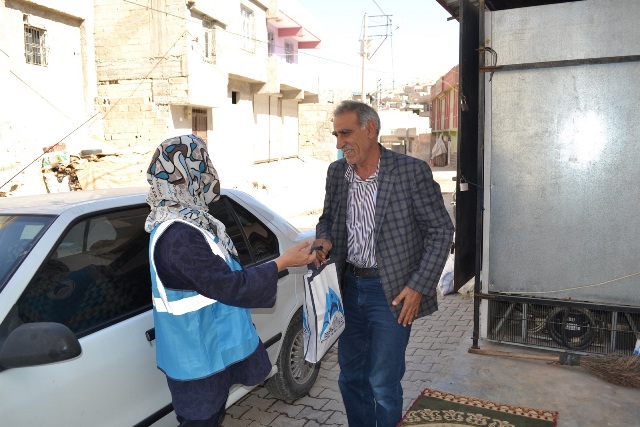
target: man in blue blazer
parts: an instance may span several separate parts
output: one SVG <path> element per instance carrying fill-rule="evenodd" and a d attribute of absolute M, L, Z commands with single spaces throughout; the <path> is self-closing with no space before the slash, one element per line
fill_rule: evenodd
<path fill-rule="evenodd" d="M 403 397 L 401 381 L 405 371 L 405 353 L 413 320 L 437 311 L 436 287 L 450 249 L 454 227 L 444 205 L 439 185 L 434 180 L 428 164 L 424 161 L 385 149 L 377 142 L 380 130 L 380 120 L 376 111 L 368 105 L 355 101 L 343 101 L 334 112 L 334 135 L 337 139 L 337 148 L 343 152 L 344 157 L 330 164 L 327 174 L 324 207 L 316 228 L 315 246 L 323 246 L 317 252 L 317 264 L 325 262 L 328 257 L 335 259 L 343 291 L 346 326 L 338 345 L 338 357 L 341 370 L 339 383 L 350 427 L 393 427 L 401 420 Z"/>

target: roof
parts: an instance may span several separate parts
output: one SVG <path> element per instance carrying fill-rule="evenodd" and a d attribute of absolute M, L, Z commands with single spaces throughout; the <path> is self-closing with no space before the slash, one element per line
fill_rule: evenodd
<path fill-rule="evenodd" d="M 485 0 L 483 2 L 488 10 L 493 11 L 519 8 L 568 2 L 573 0 Z M 459 9 L 461 0 L 434 0 L 438 3 L 451 15 L 453 19 L 459 20 Z M 478 7 L 480 0 L 469 0 L 474 6 Z M 582 0 L 574 0 L 578 2 Z"/>

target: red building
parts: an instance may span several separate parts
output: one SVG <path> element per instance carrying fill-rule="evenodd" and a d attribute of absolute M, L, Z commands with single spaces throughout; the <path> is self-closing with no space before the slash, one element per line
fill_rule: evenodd
<path fill-rule="evenodd" d="M 456 65 L 433 85 L 430 90 L 430 97 L 432 108 L 430 119 L 432 142 L 432 148 L 441 137 L 447 147 L 447 152 L 445 156 L 440 155 L 433 159 L 434 166 L 442 166 L 451 165 L 456 159 L 458 128 L 458 65 Z"/>

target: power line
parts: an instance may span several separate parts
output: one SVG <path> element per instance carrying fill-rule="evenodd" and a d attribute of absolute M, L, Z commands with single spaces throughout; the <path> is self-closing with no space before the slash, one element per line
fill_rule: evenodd
<path fill-rule="evenodd" d="M 192 19 L 177 15 L 141 4 L 135 2 L 131 0 L 121 0 L 123 1 L 140 7 L 180 19 L 188 22 L 199 23 L 202 21 L 197 19 Z M 357 65 L 343 62 L 302 51 L 298 50 L 297 52 L 298 56 L 307 56 L 342 65 L 354 68 L 360 68 L 360 65 Z M 218 26 L 216 29 L 224 32 L 230 35 L 238 37 L 246 38 L 246 35 L 233 32 Z M 254 37 L 250 41 L 264 44 L 268 44 L 268 41 L 258 39 Z M 387 73 L 384 71 L 375 69 L 365 68 L 369 71 L 380 73 Z M 274 45 L 281 49 L 285 47 L 282 45 Z M 219 22 L 214 19 L 213 22 Z M 242 50 L 239 47 L 238 50 Z"/>
<path fill-rule="evenodd" d="M 122 1 L 150 10 L 192 23 L 199 23 L 202 21 L 198 19 L 192 19 L 182 16 L 173 14 L 166 11 L 155 8 L 145 5 L 137 3 L 131 0 L 122 0 Z M 220 26 L 216 26 L 216 31 L 222 31 L 230 35 L 242 38 L 248 38 L 253 42 L 257 43 L 268 44 L 268 40 L 261 40 L 254 37 L 248 37 L 244 34 L 236 33 Z M 306 52 L 298 50 L 297 52 L 298 56 L 308 56 L 313 57 L 327 61 L 336 63 L 352 67 L 359 67 L 359 66 L 338 61 L 332 59 L 310 54 Z M 279 48 L 284 48 L 284 45 L 274 45 Z M 219 21 L 213 19 L 213 22 L 219 24 Z M 240 47 L 236 50 L 242 50 Z"/>
<path fill-rule="evenodd" d="M 383 15 L 385 14 L 382 10 L 378 4 L 375 0 L 372 0 L 373 2 L 378 8 Z"/>
<path fill-rule="evenodd" d="M 44 152 L 35 158 L 0 186 L 0 189 L 9 183 L 33 164 L 40 159 L 46 154 L 52 151 L 54 147 L 58 146 L 61 143 L 100 114 L 100 112 L 97 112 L 90 117 L 66 135 L 54 144 L 49 146 Z M 165 60 L 169 53 L 186 33 L 186 31 L 181 34 L 166 52 L 147 73 L 144 79 L 147 79 L 156 67 L 164 60 Z M 112 110 L 120 103 L 121 98 L 119 98 L 117 102 L 113 104 L 105 114 L 104 117 L 107 117 Z M 143 83 L 142 80 L 133 90 L 129 96 L 133 95 Z"/>
<path fill-rule="evenodd" d="M 45 155 L 100 114 L 100 112 L 96 112 L 86 120 L 54 144 L 48 146 L 48 149 L 31 161 L 19 171 L 0 186 L 0 189 L 9 183 L 33 164 L 39 160 Z M 121 0 L 124 2 L 185 21 L 195 23 L 201 23 L 202 20 L 193 18 L 193 19 L 178 15 L 129 0 Z M 187 31 L 184 31 L 167 51 L 148 72 L 144 78 L 146 80 L 153 71 L 161 62 L 165 60 L 169 53 L 184 35 L 188 34 L 195 39 L 198 39 Z M 359 68 L 360 66 L 323 57 L 298 50 L 298 55 L 307 56 L 353 68 Z M 249 37 L 245 34 L 241 34 L 230 31 L 220 26 L 216 26 L 216 30 L 223 31 L 230 35 L 243 38 L 247 38 L 256 43 L 268 44 L 268 40 L 260 40 L 254 37 Z M 34 88 L 29 85 L 25 80 L 10 70 L 11 73 L 20 81 L 37 94 L 57 111 L 64 115 L 68 120 L 69 118 Z M 104 113 L 103 119 L 107 117 L 119 103 L 120 99 Z M 143 83 L 141 81 L 132 91 L 130 96 L 134 94 Z M 367 70 L 379 73 L 387 73 L 384 71 L 366 68 Z M 0 49 L 0 52 L 10 58 L 10 57 L 4 50 Z M 194 41 L 201 47 L 200 41 Z M 275 45 L 281 49 L 285 46 Z M 376 2 L 376 6 L 382 11 L 379 5 Z M 220 22 L 213 19 L 215 24 Z"/>

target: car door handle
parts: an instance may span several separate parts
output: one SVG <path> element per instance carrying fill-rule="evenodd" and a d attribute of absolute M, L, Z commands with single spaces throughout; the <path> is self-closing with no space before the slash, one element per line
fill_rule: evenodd
<path fill-rule="evenodd" d="M 145 332 L 145 335 L 148 342 L 155 340 L 155 328 L 151 328 Z"/>
<path fill-rule="evenodd" d="M 278 280 L 284 278 L 282 277 L 286 277 L 289 273 L 288 269 L 286 268 L 284 269 L 278 273 Z"/>

